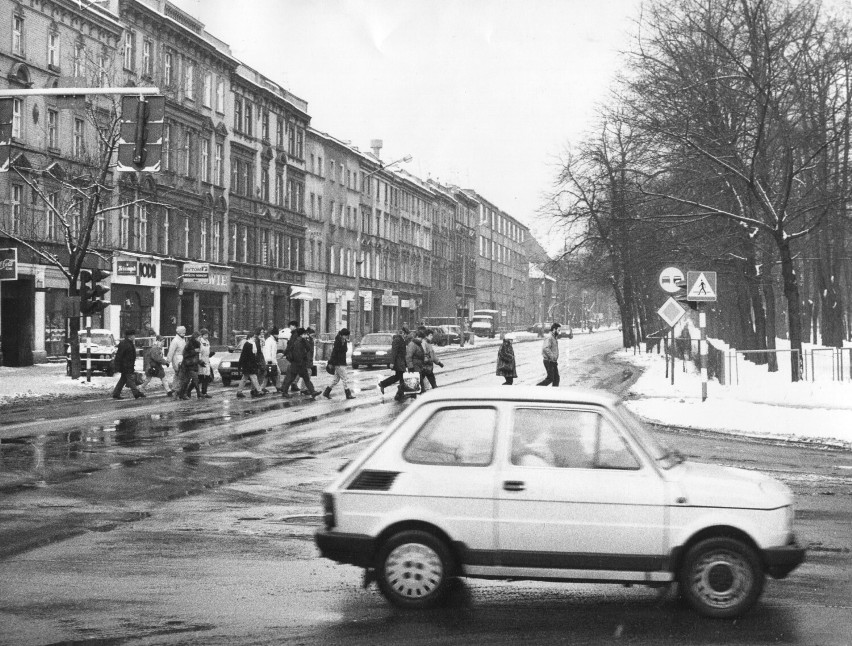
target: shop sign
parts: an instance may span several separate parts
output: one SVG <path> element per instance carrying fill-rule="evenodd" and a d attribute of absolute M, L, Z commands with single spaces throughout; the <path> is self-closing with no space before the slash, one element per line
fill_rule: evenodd
<path fill-rule="evenodd" d="M 226 292 L 230 292 L 230 275 L 228 269 L 213 267 L 206 265 L 210 271 L 206 277 L 192 278 L 187 277 L 186 269 L 190 263 L 184 264 L 182 287 L 184 289 L 199 291 Z"/>
<path fill-rule="evenodd" d="M 399 303 L 399 299 L 398 295 L 390 295 L 382 294 L 382 305 L 387 306 L 396 307 Z"/>
<path fill-rule="evenodd" d="M 115 270 L 111 282 L 121 284 L 130 284 L 143 285 L 151 287 L 158 287 L 161 285 L 160 278 L 160 269 L 161 265 L 159 261 L 152 259 L 131 259 L 124 257 L 122 258 L 117 258 L 115 262 Z"/>
<path fill-rule="evenodd" d="M 183 267 L 183 274 L 184 278 L 195 279 L 207 279 L 210 275 L 210 265 L 206 263 L 185 263 Z"/>
<path fill-rule="evenodd" d="M 137 276 L 137 261 L 117 260 L 116 263 L 116 276 Z"/>
<path fill-rule="evenodd" d="M 410 300 L 408 299 L 403 299 L 401 302 L 401 308 L 406 309 L 410 309 Z"/>
<path fill-rule="evenodd" d="M 2 248 L 0 251 L 0 280 L 17 280 L 18 274 L 17 248 Z"/>

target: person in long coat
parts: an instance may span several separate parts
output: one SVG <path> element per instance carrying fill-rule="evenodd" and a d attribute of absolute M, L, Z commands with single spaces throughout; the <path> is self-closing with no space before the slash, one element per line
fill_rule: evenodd
<path fill-rule="evenodd" d="M 135 330 L 125 330 L 125 337 L 118 345 L 114 360 L 116 367 L 116 371 L 121 374 L 111 396 L 115 399 L 122 399 L 121 393 L 125 385 L 130 388 L 135 398 L 146 397 L 137 387 L 135 373 L 136 350 L 134 341 L 135 335 Z"/>
<path fill-rule="evenodd" d="M 285 399 L 290 397 L 288 390 L 291 385 L 300 377 L 303 379 L 309 395 L 315 399 L 320 393 L 315 390 L 308 371 L 309 359 L 308 355 L 309 345 L 303 337 L 305 333 L 305 329 L 300 327 L 295 330 L 288 346 L 288 359 L 290 362 L 287 375 L 282 385 L 282 395 Z"/>
<path fill-rule="evenodd" d="M 143 356 L 143 370 L 146 377 L 140 387 L 145 388 L 154 377 L 160 379 L 167 396 L 173 396 L 173 391 L 171 385 L 166 375 L 164 367 L 169 365 L 169 361 L 164 357 L 163 350 L 163 339 L 161 335 L 155 333 L 155 341 L 145 352 Z"/>
<path fill-rule="evenodd" d="M 424 354 L 424 360 L 420 378 L 421 391 L 424 391 L 425 381 L 429 382 L 431 389 L 437 388 L 437 385 L 434 373 L 434 366 L 437 365 L 443 368 L 444 364 L 439 359 L 434 346 L 432 343 L 434 333 L 432 329 L 425 329 L 425 335 L 422 340 L 422 346 Z"/>
<path fill-rule="evenodd" d="M 201 395 L 199 383 L 199 376 L 200 332 L 195 331 L 187 341 L 183 351 L 183 360 L 181 363 L 181 372 L 182 376 L 178 390 L 179 399 L 184 400 L 189 399 L 194 388 L 199 399 Z"/>
<path fill-rule="evenodd" d="M 403 377 L 406 370 L 406 350 L 409 332 L 407 328 L 403 326 L 393 338 L 391 348 L 389 360 L 394 371 L 393 375 L 379 382 L 378 387 L 383 395 L 386 387 L 395 383 L 399 384 L 395 398 L 398 402 L 404 399 L 403 390 Z"/>
<path fill-rule="evenodd" d="M 242 376 L 236 392 L 236 397 L 241 398 L 245 396 L 242 391 L 249 382 L 252 385 L 251 396 L 254 397 L 262 396 L 261 388 L 259 383 L 257 374 L 258 370 L 258 363 L 256 357 L 256 342 L 262 330 L 258 328 L 254 331 L 253 335 L 245 340 L 242 347 L 239 362 L 239 368 Z"/>
<path fill-rule="evenodd" d="M 349 329 L 344 327 L 338 333 L 335 338 L 331 355 L 328 361 L 328 365 L 333 367 L 334 371 L 334 377 L 331 383 L 323 392 L 324 397 L 331 400 L 331 392 L 334 387 L 339 381 L 343 382 L 344 391 L 346 399 L 354 399 L 350 387 L 350 381 L 347 369 L 347 356 L 350 333 Z"/>
<path fill-rule="evenodd" d="M 201 397 L 208 398 L 213 397 L 206 392 L 209 384 L 212 380 L 212 371 L 210 363 L 210 357 L 215 353 L 211 352 L 209 340 L 209 331 L 206 329 L 201 329 L 198 341 L 200 345 L 199 354 L 199 367 L 198 371 L 201 390 Z"/>
<path fill-rule="evenodd" d="M 498 350 L 497 361 L 496 375 L 504 377 L 504 385 L 512 385 L 514 378 L 517 378 L 516 366 L 516 362 L 511 338 L 504 337 L 502 344 Z"/>

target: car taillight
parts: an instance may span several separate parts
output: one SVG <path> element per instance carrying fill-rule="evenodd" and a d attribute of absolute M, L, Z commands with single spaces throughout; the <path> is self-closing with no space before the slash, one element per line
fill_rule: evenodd
<path fill-rule="evenodd" d="M 326 530 L 332 530 L 336 525 L 336 521 L 334 501 L 333 495 L 329 493 L 323 493 L 322 495 L 324 523 Z"/>

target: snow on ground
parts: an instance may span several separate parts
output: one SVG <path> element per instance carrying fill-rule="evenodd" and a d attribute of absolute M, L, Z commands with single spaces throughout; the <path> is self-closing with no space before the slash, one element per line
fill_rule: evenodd
<path fill-rule="evenodd" d="M 674 386 L 665 375 L 665 357 L 658 354 L 634 354 L 633 349 L 615 353 L 614 358 L 642 367 L 644 371 L 627 396 L 627 407 L 646 420 L 666 425 L 731 433 L 746 436 L 819 443 L 852 448 L 852 381 L 790 382 L 789 372 L 768 373 L 765 368 L 741 361 L 739 367 L 741 379 L 739 385 L 721 385 L 715 380 L 710 380 L 707 387 L 708 399 L 702 402 L 701 377 L 693 363 L 677 361 L 674 374 Z"/>

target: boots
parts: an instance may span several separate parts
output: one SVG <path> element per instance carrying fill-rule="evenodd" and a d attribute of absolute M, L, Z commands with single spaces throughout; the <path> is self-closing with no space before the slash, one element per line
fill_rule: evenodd
<path fill-rule="evenodd" d="M 345 395 L 347 400 L 350 399 L 355 399 L 354 394 L 353 396 L 350 390 L 351 389 L 344 389 Z"/>
<path fill-rule="evenodd" d="M 325 398 L 330 399 L 331 399 L 331 387 L 326 387 L 323 392 L 322 394 Z M 346 392 L 348 393 L 348 389 Z"/>

